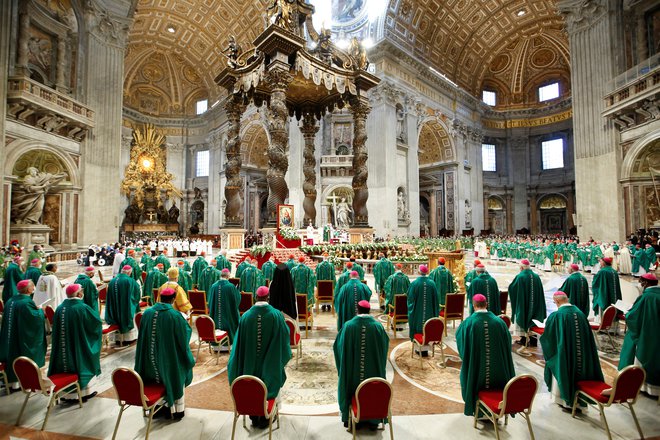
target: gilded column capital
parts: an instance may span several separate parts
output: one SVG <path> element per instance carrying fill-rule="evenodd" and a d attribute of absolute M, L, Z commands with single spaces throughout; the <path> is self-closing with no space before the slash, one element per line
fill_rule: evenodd
<path fill-rule="evenodd" d="M 589 28 L 605 17 L 608 9 L 606 0 L 560 0 L 557 3 L 557 12 L 565 18 L 566 28 L 569 34 L 572 34 L 583 30 Z"/>

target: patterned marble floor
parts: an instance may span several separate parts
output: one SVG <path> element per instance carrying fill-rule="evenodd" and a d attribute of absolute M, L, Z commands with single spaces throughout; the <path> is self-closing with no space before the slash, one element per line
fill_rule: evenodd
<path fill-rule="evenodd" d="M 441 368 L 439 351 L 434 358 L 424 359 L 424 367 L 420 370 L 418 358 L 411 359 L 407 328 L 397 333 L 396 340 L 389 331 L 391 339 L 387 378 L 394 386 L 393 412 L 395 437 L 400 438 L 438 438 L 438 429 L 465 438 L 494 437 L 493 426 L 474 431 L 471 418 L 463 416 L 459 382 L 460 360 L 456 354 L 454 330 L 450 327 L 445 350 L 448 368 Z M 334 319 L 328 311 L 315 316 L 315 325 L 308 338 L 303 340 L 303 354 L 297 365 L 293 359 L 287 367 L 288 380 L 281 393 L 282 405 L 282 427 L 273 434 L 273 438 L 290 438 L 311 439 L 348 437 L 337 418 L 336 388 L 337 380 L 332 347 L 336 335 Z M 23 399 L 18 393 L 0 397 L 0 438 L 70 438 L 66 435 L 96 438 L 111 438 L 118 409 L 111 386 L 110 373 L 118 366 L 134 366 L 134 347 L 121 350 L 110 350 L 102 356 L 102 374 L 94 383 L 94 389 L 100 392 L 101 397 L 90 400 L 80 409 L 73 405 L 54 408 L 47 430 L 54 435 L 37 433 L 43 416 L 45 399 L 38 397 L 30 400 L 21 428 L 12 427 Z M 226 373 L 227 354 L 221 354 L 219 364 L 203 349 L 193 375 L 194 383 L 186 390 L 187 416 L 180 422 L 155 421 L 152 431 L 153 438 L 229 438 L 231 431 L 231 401 Z M 550 396 L 543 384 L 542 354 L 538 348 L 525 357 L 513 354 L 517 374 L 531 373 L 539 380 L 540 388 L 535 401 L 532 421 L 536 437 L 542 439 L 563 436 L 599 439 L 605 436 L 595 411 L 580 418 L 573 419 L 550 401 Z M 635 408 L 646 437 L 660 436 L 660 423 L 656 420 L 660 410 L 655 400 L 641 396 Z M 614 439 L 639 438 L 628 411 L 612 407 L 606 411 Z M 144 423 L 137 409 L 126 412 L 117 438 L 139 438 L 145 436 Z M 486 261 L 487 268 L 502 287 L 507 286 L 518 271 L 517 265 L 511 263 Z M 516 417 L 502 432 L 502 438 L 528 438 L 527 428 L 523 421 Z M 553 291 L 561 284 L 563 275 L 541 272 L 548 301 Z M 614 374 L 618 358 L 617 353 L 600 353 L 606 376 Z M 64 262 L 60 264 L 60 277 L 68 282 L 82 269 L 73 262 Z M 636 289 L 634 281 L 625 279 L 622 283 L 625 301 L 632 302 Z M 239 422 L 236 438 L 252 438 L 263 435 L 262 431 L 244 430 Z M 386 438 L 389 432 L 360 432 L 362 438 Z M 370 301 L 377 311 L 377 298 L 375 293 Z M 104 268 L 104 277 L 110 278 L 110 268 Z M 373 289 L 373 277 L 367 276 L 368 283 Z"/>

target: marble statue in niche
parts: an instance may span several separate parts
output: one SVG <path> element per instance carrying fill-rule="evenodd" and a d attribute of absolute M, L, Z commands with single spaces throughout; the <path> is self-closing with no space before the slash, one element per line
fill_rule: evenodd
<path fill-rule="evenodd" d="M 465 202 L 465 228 L 467 229 L 471 229 L 472 227 L 472 210 L 470 201 L 466 199 Z"/>
<path fill-rule="evenodd" d="M 346 229 L 350 227 L 350 221 L 351 223 L 350 217 L 352 213 L 352 210 L 345 198 L 342 197 L 337 205 L 337 215 L 336 213 L 337 221 L 337 227 L 342 229 Z"/>
<path fill-rule="evenodd" d="M 400 222 L 405 222 L 409 221 L 410 217 L 409 211 L 407 206 L 405 190 L 402 186 L 397 191 L 397 217 Z"/>
<path fill-rule="evenodd" d="M 175 202 L 174 202 L 171 208 L 169 209 L 168 214 L 168 219 L 169 219 L 168 223 L 173 224 L 178 224 L 179 214 L 180 216 L 180 211 Z"/>
<path fill-rule="evenodd" d="M 397 139 L 403 142 L 407 142 L 406 124 L 405 125 L 406 114 L 405 110 L 401 104 L 396 104 L 396 119 L 397 123 L 396 127 L 397 133 Z"/>
<path fill-rule="evenodd" d="M 63 180 L 68 176 L 64 173 L 50 174 L 51 173 L 41 172 L 35 167 L 28 167 L 27 174 L 18 185 L 16 192 L 12 194 L 12 199 L 11 218 L 13 223 L 20 224 L 40 224 L 43 212 L 45 201 L 45 196 L 50 188 Z"/>

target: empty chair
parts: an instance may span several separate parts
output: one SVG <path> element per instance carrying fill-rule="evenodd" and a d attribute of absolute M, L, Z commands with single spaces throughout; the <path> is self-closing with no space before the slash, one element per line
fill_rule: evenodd
<path fill-rule="evenodd" d="M 102 329 L 102 344 L 106 346 L 106 348 L 108 348 L 109 342 L 109 336 L 112 334 L 116 334 L 120 335 L 119 330 L 119 326 L 115 324 L 108 326 L 104 325 Z"/>
<path fill-rule="evenodd" d="M 404 323 L 408 321 L 407 295 L 403 294 L 395 295 L 394 300 L 394 304 L 388 304 L 388 328 L 392 328 L 394 337 L 396 340 L 396 334 L 398 323 Z"/>
<path fill-rule="evenodd" d="M 305 337 L 308 338 L 308 331 L 310 326 L 313 325 L 313 316 L 312 309 L 313 305 L 308 303 L 307 294 L 301 294 L 297 293 L 296 296 L 298 315 L 297 320 L 305 324 Z"/>
<path fill-rule="evenodd" d="M 296 365 L 298 365 L 298 362 L 302 355 L 302 346 L 301 337 L 300 333 L 299 328 L 295 321 L 289 317 L 285 317 L 285 323 L 289 329 L 290 339 L 290 344 L 291 348 L 296 354 Z"/>
<path fill-rule="evenodd" d="M 35 362 L 26 357 L 22 356 L 14 360 L 13 365 L 14 371 L 22 390 L 26 395 L 25 399 L 16 422 L 17 427 L 19 424 L 29 399 L 35 395 L 42 394 L 49 398 L 46 414 L 41 428 L 42 432 L 45 428 L 49 417 L 50 411 L 62 394 L 69 393 L 75 390 L 78 395 L 79 408 L 82 408 L 82 396 L 80 387 L 78 383 L 78 375 L 71 373 L 63 373 L 52 375 L 47 378 L 50 382 L 46 381 L 42 376 L 42 372 Z"/>
<path fill-rule="evenodd" d="M 155 383 L 153 384 L 144 384 L 138 373 L 132 370 L 125 368 L 116 368 L 112 374 L 112 382 L 117 395 L 118 402 L 120 410 L 114 430 L 112 439 L 115 440 L 123 413 L 129 406 L 137 406 L 142 408 L 143 416 L 148 418 L 145 440 L 148 440 L 152 421 L 155 413 L 164 407 L 165 403 L 164 397 L 166 393 L 164 385 Z"/>
<path fill-rule="evenodd" d="M 501 313 L 502 315 L 506 315 L 507 311 L 508 295 L 508 290 L 500 290 L 499 294 L 500 296 L 500 301 Z"/>
<path fill-rule="evenodd" d="M 234 286 L 238 288 L 240 283 L 240 278 L 235 277 L 231 277 L 230 279 L 229 277 L 229 282 L 233 284 Z"/>
<path fill-rule="evenodd" d="M 277 428 L 279 428 L 278 406 L 275 398 L 271 399 L 267 398 L 268 394 L 266 386 L 262 380 L 254 376 L 247 375 L 243 375 L 238 377 L 232 382 L 230 390 L 234 406 L 234 415 L 232 429 L 232 440 L 234 439 L 237 420 L 242 414 L 243 418 L 243 427 L 246 429 L 245 416 L 262 417 L 268 418 L 269 422 L 269 440 L 272 440 L 272 430 L 273 420 L 277 417 Z"/>
<path fill-rule="evenodd" d="M 188 297 L 192 308 L 190 311 L 189 318 L 191 323 L 194 316 L 207 315 L 209 314 L 206 292 L 198 290 L 189 290 L 188 293 Z"/>
<path fill-rule="evenodd" d="M 254 298 L 252 293 L 250 292 L 241 292 L 241 300 L 239 304 L 239 313 L 241 316 L 251 308 L 254 304 Z"/>
<path fill-rule="evenodd" d="M 332 315 L 335 316 L 334 299 L 334 286 L 332 280 L 317 280 L 317 295 L 316 308 L 317 314 L 319 309 L 319 305 L 329 303 L 332 311 Z"/>
<path fill-rule="evenodd" d="M 44 315 L 45 315 L 48 326 L 47 325 L 47 330 L 49 333 L 51 332 L 54 318 L 55 312 L 52 306 L 48 305 L 46 305 L 43 310 L 44 310 Z"/>
<path fill-rule="evenodd" d="M 453 294 L 447 294 L 446 296 L 444 308 L 440 312 L 440 316 L 443 320 L 445 325 L 445 337 L 447 334 L 447 321 L 452 321 L 454 329 L 455 327 L 455 321 L 458 320 L 463 321 L 464 317 L 464 305 L 466 294 L 464 293 L 455 293 Z"/>
<path fill-rule="evenodd" d="M 136 313 L 134 320 L 135 320 L 135 324 L 138 331 L 140 330 L 141 321 L 143 314 L 142 310 L 141 312 Z"/>
<path fill-rule="evenodd" d="M 351 410 L 351 416 L 349 419 L 349 432 L 352 432 L 354 440 L 356 436 L 355 430 L 358 422 L 365 420 L 382 419 L 386 419 L 389 425 L 391 440 L 394 438 L 393 433 L 391 409 L 392 392 L 392 388 L 389 382 L 381 378 L 370 378 L 363 381 L 357 388 L 355 394 L 352 399 Z"/>
<path fill-rule="evenodd" d="M 423 332 L 422 334 L 417 334 L 413 335 L 412 347 L 411 352 L 411 357 L 414 357 L 414 352 L 416 348 L 419 348 L 420 354 L 420 367 L 423 367 L 423 357 L 421 354 L 421 349 L 423 345 L 431 345 L 432 356 L 434 357 L 434 350 L 436 345 L 440 346 L 443 367 L 445 365 L 445 361 L 443 345 L 442 341 L 444 329 L 444 322 L 439 318 L 431 318 L 424 323 Z"/>
<path fill-rule="evenodd" d="M 198 347 L 195 359 L 197 361 L 202 343 L 209 343 L 209 351 L 214 344 L 221 345 L 225 345 L 231 350 L 228 333 L 224 331 L 215 328 L 214 320 L 209 315 L 200 315 L 195 322 L 198 335 Z M 219 364 L 219 355 L 220 351 L 218 346 L 216 353 L 216 364 Z"/>
<path fill-rule="evenodd" d="M 594 334 L 594 336 L 598 349 L 603 350 L 598 340 L 598 333 L 605 333 L 609 339 L 609 341 L 612 347 L 612 350 L 616 351 L 616 346 L 610 332 L 612 329 L 617 313 L 617 309 L 612 305 L 611 305 L 605 309 L 602 315 L 600 324 L 589 324 Z"/>

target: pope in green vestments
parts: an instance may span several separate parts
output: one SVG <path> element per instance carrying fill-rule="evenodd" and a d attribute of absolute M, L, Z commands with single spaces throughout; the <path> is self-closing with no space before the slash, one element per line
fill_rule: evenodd
<path fill-rule="evenodd" d="M 376 289 L 377 293 L 382 291 L 388 278 L 395 272 L 395 268 L 393 263 L 388 259 L 381 254 L 380 259 L 374 266 L 373 271 L 374 276 L 375 280 Z"/>
<path fill-rule="evenodd" d="M 269 260 L 263 263 L 261 269 L 265 280 L 272 281 L 275 269 L 277 266 L 274 261 L 274 257 L 271 256 Z"/>
<path fill-rule="evenodd" d="M 344 324 L 354 317 L 357 313 L 358 303 L 363 300 L 369 301 L 371 296 L 371 291 L 368 286 L 360 281 L 359 274 L 355 271 L 349 273 L 350 279 L 339 291 L 335 296 L 335 308 L 337 315 L 337 331 L 341 330 Z"/>
<path fill-rule="evenodd" d="M 398 266 L 396 272 L 388 278 L 384 286 L 385 298 L 385 311 L 389 314 L 389 305 L 394 305 L 394 299 L 396 295 L 402 294 L 406 295 L 410 286 L 410 281 L 407 275 L 405 275 Z"/>
<path fill-rule="evenodd" d="M 238 326 L 239 318 L 239 306 L 241 298 L 239 290 L 228 280 L 229 276 L 229 270 L 223 269 L 220 280 L 214 283 L 207 295 L 207 301 L 209 308 L 209 316 L 215 321 L 215 328 L 225 331 L 229 334 L 230 340 L 233 343 Z"/>
<path fill-rule="evenodd" d="M 471 315 L 474 311 L 472 298 L 477 294 L 481 294 L 486 297 L 487 305 L 487 310 L 491 312 L 497 316 L 501 314 L 502 310 L 498 285 L 495 279 L 488 273 L 484 269 L 483 265 L 477 268 L 477 276 L 472 281 L 467 289 L 467 293 L 469 304 L 469 312 Z"/>
<path fill-rule="evenodd" d="M 3 302 L 6 306 L 10 298 L 17 294 L 17 285 L 20 281 L 24 279 L 24 274 L 20 267 L 20 257 L 18 257 L 8 264 L 5 272 L 3 289 L 2 294 L 2 298 Z"/>
<path fill-rule="evenodd" d="M 435 284 L 438 291 L 438 300 L 439 304 L 444 305 L 445 303 L 446 293 L 454 293 L 454 282 L 452 273 L 444 266 L 445 262 L 445 258 L 439 258 L 439 266 L 434 269 L 429 275 L 429 277 Z"/>
<path fill-rule="evenodd" d="M 261 379 L 267 387 L 267 399 L 275 399 L 286 380 L 285 366 L 292 357 L 289 331 L 282 313 L 268 304 L 268 288 L 263 286 L 258 289 L 257 295 L 258 299 L 254 306 L 241 316 L 235 341 L 232 348 L 227 370 L 230 385 L 238 377 L 242 375 L 252 375 Z"/>
<path fill-rule="evenodd" d="M 547 315 L 545 299 L 543 287 L 540 277 L 529 268 L 529 262 L 526 260 L 521 260 L 521 271 L 516 276 L 509 286 L 508 290 L 512 311 L 512 322 L 516 324 L 525 333 L 532 325 L 532 320 L 544 321 Z"/>
<path fill-rule="evenodd" d="M 159 289 L 162 285 L 168 281 L 167 277 L 161 270 L 161 266 L 155 266 L 152 270 L 148 272 L 142 290 L 142 296 L 151 298 L 152 305 L 155 301 L 155 299 L 153 296 L 153 289 Z"/>
<path fill-rule="evenodd" d="M 611 266 L 612 262 L 612 258 L 606 257 L 601 260 L 601 269 L 594 275 L 592 283 L 593 303 L 593 309 L 596 314 L 601 313 L 609 306 L 615 303 L 622 298 L 620 284 L 618 274 Z"/>
<path fill-rule="evenodd" d="M 641 364 L 646 371 L 646 382 L 642 389 L 653 396 L 660 396 L 660 289 L 657 285 L 658 282 L 654 274 L 643 275 L 641 282 L 645 289 L 640 297 L 638 297 L 632 307 L 626 315 L 627 330 L 621 351 L 619 369 L 635 364 Z"/>
<path fill-rule="evenodd" d="M 408 289 L 407 298 L 409 332 L 410 340 L 414 340 L 414 334 L 423 334 L 423 327 L 427 320 L 439 316 L 439 308 L 437 288 L 434 282 L 428 276 L 428 269 L 426 265 L 420 265 L 419 270 L 420 276 L 412 282 Z"/>
<path fill-rule="evenodd" d="M 30 296 L 34 290 L 34 284 L 29 280 L 22 280 L 17 285 L 18 293 L 10 298 L 5 304 L 4 313 L 0 330 L 0 361 L 6 366 L 5 371 L 10 383 L 17 382 L 12 366 L 15 359 L 21 356 L 25 356 L 31 359 L 40 367 L 44 367 L 47 345 L 45 327 L 45 319 L 44 312 L 38 308 Z"/>
<path fill-rule="evenodd" d="M 570 303 L 575 306 L 583 312 L 585 316 L 588 316 L 590 312 L 589 299 L 589 287 L 587 279 L 579 272 L 579 266 L 576 264 L 571 264 L 570 269 L 569 268 L 570 274 L 559 289 L 559 291 L 565 292 L 568 297 Z"/>
<path fill-rule="evenodd" d="M 162 253 L 156 258 L 155 263 L 155 265 L 162 264 L 164 273 L 168 271 L 171 265 L 168 257 L 163 253 Z"/>
<path fill-rule="evenodd" d="M 211 289 L 211 287 L 215 282 L 219 280 L 221 272 L 216 267 L 213 260 L 209 266 L 205 268 L 200 276 L 198 287 L 198 290 L 201 290 L 207 292 Z"/>
<path fill-rule="evenodd" d="M 28 267 L 24 275 L 24 279 L 28 279 L 32 280 L 35 285 L 36 285 L 39 279 L 42 274 L 42 268 L 41 270 L 42 265 L 40 260 L 33 259 L 30 267 Z"/>
<path fill-rule="evenodd" d="M 314 272 L 309 267 L 304 264 L 304 259 L 302 256 L 299 263 L 291 272 L 295 293 L 305 293 L 307 296 L 307 304 L 311 305 L 315 303 L 314 290 L 316 286 L 316 277 Z"/>
<path fill-rule="evenodd" d="M 102 322 L 97 312 L 82 301 L 83 289 L 80 284 L 72 284 L 66 287 L 67 299 L 62 302 L 55 312 L 52 329 L 52 347 L 49 362 L 48 376 L 61 373 L 76 373 L 79 377 L 79 386 L 84 390 L 94 376 L 101 375 L 100 356 L 102 345 Z"/>
<path fill-rule="evenodd" d="M 205 256 L 198 256 L 193 263 L 191 276 L 193 285 L 199 288 L 199 279 L 202 272 L 207 266 L 208 268 L 208 263 L 204 257 Z"/>
<path fill-rule="evenodd" d="M 78 284 L 82 286 L 84 294 L 82 301 L 98 314 L 100 313 L 98 298 L 99 296 L 97 287 L 95 283 L 92 279 L 96 270 L 91 266 L 85 269 L 85 273 L 79 274 L 73 284 Z"/>
<path fill-rule="evenodd" d="M 161 383 L 166 389 L 165 400 L 168 406 L 174 410 L 176 418 L 182 418 L 184 409 L 182 399 L 184 395 L 184 388 L 192 382 L 195 361 L 189 346 L 192 330 L 188 323 L 181 313 L 174 309 L 171 304 L 176 295 L 174 289 L 164 289 L 161 293 L 161 302 L 146 310 L 141 321 L 138 341 L 136 350 L 135 369 L 145 383 Z"/>
<path fill-rule="evenodd" d="M 460 325 L 456 332 L 456 341 L 459 354 L 462 360 L 460 378 L 462 397 L 465 403 L 464 414 L 468 416 L 474 416 L 479 391 L 491 389 L 503 389 L 506 384 L 515 374 L 511 351 L 511 335 L 504 321 L 487 310 L 486 298 L 482 295 L 478 294 L 471 298 L 475 312 L 465 319 Z"/>
<path fill-rule="evenodd" d="M 105 319 L 106 323 L 110 325 L 118 325 L 120 333 L 127 334 L 134 329 L 134 315 L 141 310 L 139 306 L 141 295 L 139 284 L 130 276 L 131 271 L 130 266 L 124 266 L 121 274 L 111 280 L 109 284 L 106 298 Z"/>
<path fill-rule="evenodd" d="M 336 283 L 336 273 L 334 264 L 328 261 L 324 257 L 323 261 L 318 264 L 315 270 L 315 273 L 317 281 L 332 281 L 334 286 Z"/>
<path fill-rule="evenodd" d="M 387 355 L 389 346 L 389 338 L 384 329 L 382 324 L 369 314 L 370 307 L 368 301 L 361 301 L 358 305 L 358 314 L 346 323 L 339 332 L 333 346 L 336 367 L 338 372 L 338 400 L 342 421 L 347 422 L 350 412 L 352 399 L 359 384 L 365 380 L 373 377 L 386 378 Z"/>
<path fill-rule="evenodd" d="M 576 307 L 568 302 L 568 298 L 564 292 L 558 291 L 553 296 L 553 300 L 558 307 L 557 311 L 550 314 L 546 320 L 544 332 L 540 339 L 546 364 L 544 377 L 548 387 L 555 397 L 555 402 L 561 405 L 563 400 L 567 406 L 572 406 L 576 390 L 576 382 L 585 380 L 604 381 L 593 333 L 586 316 Z M 555 382 L 558 389 L 553 389 Z"/>
<path fill-rule="evenodd" d="M 242 292 L 249 292 L 253 294 L 253 298 L 256 302 L 256 292 L 258 288 L 265 285 L 265 281 L 262 272 L 257 267 L 252 265 L 253 264 L 248 264 L 246 268 L 242 272 L 240 278 L 239 287 Z"/>

